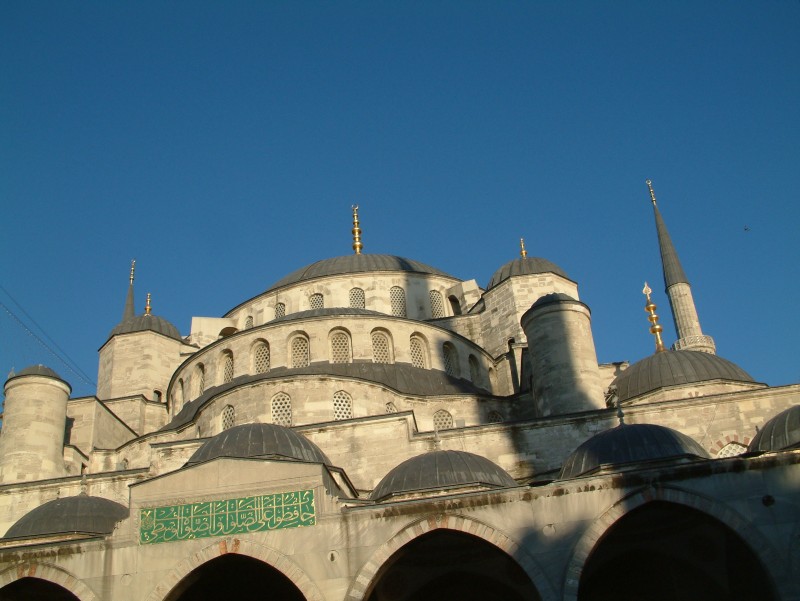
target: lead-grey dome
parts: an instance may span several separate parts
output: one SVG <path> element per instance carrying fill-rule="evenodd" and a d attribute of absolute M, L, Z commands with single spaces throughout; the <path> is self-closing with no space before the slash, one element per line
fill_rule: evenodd
<path fill-rule="evenodd" d="M 420 262 L 398 256 L 377 254 L 353 254 L 318 261 L 295 271 L 286 276 L 267 289 L 272 290 L 300 282 L 327 276 L 357 273 L 382 271 L 426 274 L 437 275 L 452 278 L 449 274 Z"/>
<path fill-rule="evenodd" d="M 800 446 L 800 405 L 796 405 L 779 413 L 766 422 L 753 438 L 748 447 L 748 451 L 776 451 Z"/>
<path fill-rule="evenodd" d="M 552 273 L 568 279 L 567 274 L 556 264 L 546 259 L 537 257 L 520 257 L 509 262 L 504 265 L 494 273 L 487 287 L 487 291 L 513 276 L 530 275 L 548 273 Z"/>
<path fill-rule="evenodd" d="M 488 459 L 465 451 L 445 450 L 430 452 L 408 459 L 391 470 L 374 489 L 370 499 L 380 500 L 396 495 L 427 490 L 452 488 L 470 485 L 476 485 L 494 487 L 508 487 L 517 485 L 516 481 L 504 470 Z"/>
<path fill-rule="evenodd" d="M 612 382 L 611 386 L 616 388 L 619 400 L 624 401 L 663 387 L 683 385 L 719 379 L 740 382 L 753 383 L 753 379 L 748 373 L 733 363 L 716 355 L 699 351 L 680 350 L 660 352 L 645 358 L 626 369 Z"/>
<path fill-rule="evenodd" d="M 30 511 L 9 528 L 4 538 L 31 538 L 58 534 L 75 533 L 99 535 L 106 535 L 112 533 L 117 522 L 128 517 L 130 511 L 124 506 L 108 499 L 81 494 L 76 496 L 57 499 L 48 502 Z"/>
<path fill-rule="evenodd" d="M 110 338 L 116 335 L 144 331 L 153 331 L 171 338 L 178 340 L 183 340 L 177 328 L 164 318 L 154 315 L 143 314 L 126 319 L 113 328 L 109 335 Z"/>
<path fill-rule="evenodd" d="M 290 429 L 274 424 L 255 423 L 236 426 L 222 432 L 204 443 L 187 461 L 187 466 L 220 457 L 239 458 L 263 458 L 326 464 L 333 465 L 324 453 L 312 442 Z"/>
<path fill-rule="evenodd" d="M 603 466 L 617 466 L 673 458 L 688 457 L 709 458 L 709 454 L 695 441 L 682 433 L 663 426 L 652 424 L 621 425 L 598 434 L 581 444 L 565 461 L 560 472 L 559 479 L 574 478 L 594 471 Z"/>

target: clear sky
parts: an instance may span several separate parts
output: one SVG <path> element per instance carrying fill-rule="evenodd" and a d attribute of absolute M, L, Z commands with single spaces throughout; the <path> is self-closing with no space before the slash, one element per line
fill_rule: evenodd
<path fill-rule="evenodd" d="M 524 237 L 530 254 L 554 261 L 579 283 L 581 297 L 591 308 L 599 361 L 639 360 L 653 351 L 641 288 L 650 281 L 669 344 L 675 337 L 663 284 L 646 178 L 653 180 L 659 204 L 694 291 L 703 329 L 717 341 L 718 352 L 770 385 L 799 382 L 800 294 L 800 2 L 787 0 L 675 2 L 197 2 L 50 2 L 7 0 L 0 4 L 0 192 L 3 210 L 0 264 L 0 300 L 33 330 L 32 319 L 94 382 L 98 350 L 122 315 L 130 259 L 137 258 L 137 311 L 152 291 L 154 310 L 188 335 L 192 316 L 220 316 L 286 274 L 316 260 L 351 253 L 350 205 L 360 204 L 365 252 L 405 255 L 485 286 L 495 269 L 518 255 L 518 238 Z M 72 383 L 76 396 L 94 391 L 32 338 L 0 307 L 0 372 L 44 362 Z"/>

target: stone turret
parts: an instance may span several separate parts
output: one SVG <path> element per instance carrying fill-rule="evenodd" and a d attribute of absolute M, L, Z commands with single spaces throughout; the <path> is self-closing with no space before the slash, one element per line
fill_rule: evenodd
<path fill-rule="evenodd" d="M 5 397 L 2 431 L 0 435 L 0 482 L 5 483 L 40 480 L 67 476 L 63 455 L 66 420 L 66 405 L 72 388 L 56 372 L 40 364 L 24 369 L 7 380 L 4 387 Z"/>
<path fill-rule="evenodd" d="M 532 368 L 533 392 L 538 414 L 544 416 L 571 413 L 605 408 L 604 398 L 591 328 L 590 310 L 585 304 L 563 293 L 547 294 L 537 300 L 522 317 L 521 324 L 527 338 L 529 359 Z"/>

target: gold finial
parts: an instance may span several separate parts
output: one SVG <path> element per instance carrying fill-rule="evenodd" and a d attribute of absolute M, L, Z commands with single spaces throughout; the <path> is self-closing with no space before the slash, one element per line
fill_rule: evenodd
<path fill-rule="evenodd" d="M 353 227 L 352 231 L 353 237 L 353 243 L 352 247 L 355 253 L 356 254 L 360 254 L 363 247 L 361 240 L 361 234 L 362 230 L 359 226 L 358 211 L 359 208 L 357 204 L 352 206 L 353 216 Z"/>
<path fill-rule="evenodd" d="M 651 200 L 654 205 L 656 204 L 656 198 L 652 184 L 652 182 L 649 178 L 646 182 L 646 183 L 648 187 Z"/>
<path fill-rule="evenodd" d="M 527 251 L 525 248 L 524 238 L 520 238 L 520 254 L 521 258 L 526 258 L 527 256 Z"/>
<path fill-rule="evenodd" d="M 134 280 L 135 266 L 136 261 L 134 258 L 131 262 L 131 265 L 129 278 L 130 284 L 133 284 Z"/>
<path fill-rule="evenodd" d="M 646 298 L 645 312 L 649 313 L 648 319 L 651 323 L 650 332 L 654 335 L 656 343 L 656 352 L 662 352 L 666 350 L 661 337 L 662 326 L 657 323 L 659 318 L 654 311 L 657 307 L 651 300 L 651 296 L 652 291 L 646 281 L 642 291 Z"/>
<path fill-rule="evenodd" d="M 151 314 L 151 293 L 147 293 L 146 299 L 145 316 L 150 316 Z"/>

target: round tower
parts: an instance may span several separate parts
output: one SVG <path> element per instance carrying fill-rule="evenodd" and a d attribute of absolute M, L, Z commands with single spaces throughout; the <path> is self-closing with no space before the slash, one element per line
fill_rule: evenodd
<path fill-rule="evenodd" d="M 8 379 L 4 386 L 5 397 L 2 428 L 0 436 L 0 483 L 38 480 L 66 476 L 63 454 L 66 420 L 66 405 L 72 388 L 56 372 L 42 365 L 36 365 L 22 370 Z"/>
<path fill-rule="evenodd" d="M 541 416 L 572 413 L 605 408 L 595 348 L 591 328 L 590 310 L 585 304 L 563 293 L 555 293 L 540 297 L 522 317 L 521 324 L 527 338 L 529 359 L 532 370 L 532 389 L 538 412 Z"/>

